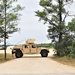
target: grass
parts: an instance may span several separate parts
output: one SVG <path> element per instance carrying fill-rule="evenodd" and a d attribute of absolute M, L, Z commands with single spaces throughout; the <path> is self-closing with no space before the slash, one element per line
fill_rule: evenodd
<path fill-rule="evenodd" d="M 68 57 L 53 57 L 50 59 L 52 59 L 63 64 L 75 67 L 75 59 L 71 58 L 71 59 L 66 58 Z"/>
<path fill-rule="evenodd" d="M 12 54 L 7 54 L 7 57 L 5 61 L 4 56 L 4 54 L 1 53 L 0 56 L 0 63 L 3 63 L 13 59 L 15 59 L 14 55 L 12 58 Z"/>

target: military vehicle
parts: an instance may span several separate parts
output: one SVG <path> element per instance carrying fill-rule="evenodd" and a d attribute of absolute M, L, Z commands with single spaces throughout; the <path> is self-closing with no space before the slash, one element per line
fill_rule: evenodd
<path fill-rule="evenodd" d="M 21 44 L 13 47 L 12 52 L 12 54 L 15 54 L 16 58 L 20 58 L 25 54 L 39 54 L 40 53 L 42 57 L 47 57 L 49 52 L 50 51 L 46 48 L 42 48 L 38 46 L 38 45 L 34 43 L 35 39 L 28 39 L 25 44 Z"/>

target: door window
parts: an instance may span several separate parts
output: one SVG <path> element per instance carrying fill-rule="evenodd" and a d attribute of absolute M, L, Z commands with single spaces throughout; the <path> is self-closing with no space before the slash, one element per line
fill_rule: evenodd
<path fill-rule="evenodd" d="M 29 46 L 27 45 L 25 45 L 25 48 L 29 48 Z"/>
<path fill-rule="evenodd" d="M 36 48 L 36 45 L 32 45 L 32 48 Z"/>

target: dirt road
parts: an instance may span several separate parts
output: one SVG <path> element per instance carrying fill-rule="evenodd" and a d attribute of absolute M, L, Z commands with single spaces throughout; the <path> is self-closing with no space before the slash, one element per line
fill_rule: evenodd
<path fill-rule="evenodd" d="M 59 74 L 63 75 L 67 75 L 74 74 L 75 75 L 74 72 L 75 74 L 75 68 L 74 68 L 70 66 L 65 65 L 58 63 L 57 62 L 52 60 L 48 57 L 49 58 L 43 58 L 38 55 L 31 56 L 27 55 L 29 56 L 24 56 L 23 58 L 15 59 L 2 64 L 0 64 L 0 73 L 1 75 L 4 74 L 2 75 L 8 74 L 6 75 L 10 74 L 14 74 L 14 75 L 18 74 L 21 75 L 19 74 L 23 75 L 21 74 L 28 75 L 51 75 L 49 74 L 54 75 L 59 75 L 57 74 L 61 75 Z"/>

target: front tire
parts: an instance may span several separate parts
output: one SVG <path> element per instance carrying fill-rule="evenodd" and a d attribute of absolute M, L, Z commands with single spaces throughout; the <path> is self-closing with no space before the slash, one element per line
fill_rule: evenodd
<path fill-rule="evenodd" d="M 15 52 L 16 59 L 17 58 L 21 58 L 23 55 L 22 51 L 19 50 Z"/>

